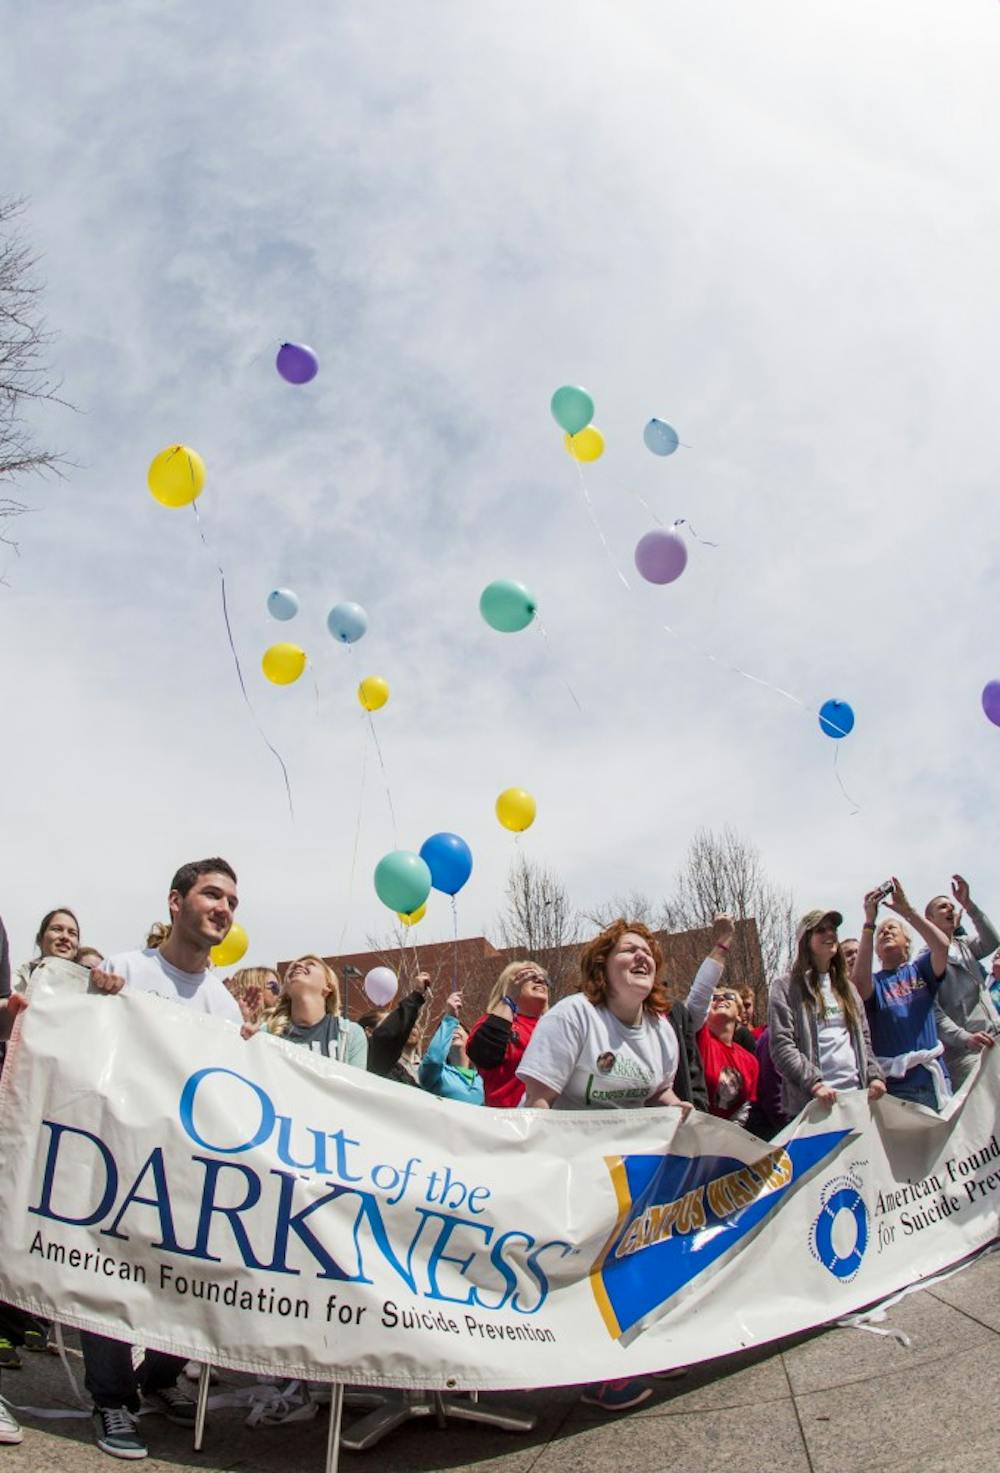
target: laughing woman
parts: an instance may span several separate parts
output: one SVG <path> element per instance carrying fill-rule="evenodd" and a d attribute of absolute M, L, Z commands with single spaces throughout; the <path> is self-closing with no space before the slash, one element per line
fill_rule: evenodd
<path fill-rule="evenodd" d="M 666 988 L 658 978 L 663 959 L 657 940 L 645 925 L 619 919 L 588 943 L 581 955 L 580 993 L 562 999 L 538 1020 L 516 1073 L 525 1087 L 524 1105 L 535 1109 L 628 1109 L 649 1106 L 677 1106 L 686 1115 L 693 1106 L 679 1099 L 673 1088 L 679 1057 L 677 1038 L 667 1016 L 670 1004 Z M 646 1401 L 652 1389 L 641 1380 L 629 1379 L 592 1386 L 583 1393 L 583 1400 L 608 1411 L 622 1411 Z"/>
<path fill-rule="evenodd" d="M 368 1040 L 361 1026 L 342 1017 L 339 984 L 336 973 L 317 955 L 305 955 L 290 964 L 285 972 L 280 999 L 263 1021 L 265 1031 L 278 1035 L 339 1062 L 363 1069 L 367 1066 Z"/>

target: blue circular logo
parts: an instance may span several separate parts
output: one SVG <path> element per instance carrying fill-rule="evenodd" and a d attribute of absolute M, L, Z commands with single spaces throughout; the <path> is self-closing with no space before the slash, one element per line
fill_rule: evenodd
<path fill-rule="evenodd" d="M 822 1264 L 841 1281 L 850 1281 L 858 1271 L 868 1244 L 870 1230 L 868 1210 L 858 1191 L 852 1186 L 840 1186 L 824 1199 L 820 1212 L 814 1223 L 811 1236 L 813 1252 Z M 847 1252 L 840 1252 L 834 1245 L 834 1229 L 843 1213 L 853 1220 L 853 1245 Z M 851 1231 L 846 1221 L 842 1221 L 838 1231 L 842 1248 L 845 1244 L 845 1233 L 849 1241 Z"/>

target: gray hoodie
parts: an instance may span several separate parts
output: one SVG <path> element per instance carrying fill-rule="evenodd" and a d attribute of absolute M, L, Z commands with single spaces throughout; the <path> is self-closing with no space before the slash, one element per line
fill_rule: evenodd
<path fill-rule="evenodd" d="M 772 1062 L 782 1077 L 782 1103 L 788 1118 L 796 1117 L 811 1099 L 813 1087 L 824 1080 L 820 1067 L 816 1009 L 808 1001 L 802 985 L 789 974 L 775 980 L 771 986 L 768 1011 L 769 1047 Z M 856 1007 L 857 1022 L 849 1030 L 859 1078 L 862 1088 L 884 1076 L 873 1054 L 865 1007 L 856 989 L 850 984 Z"/>
<path fill-rule="evenodd" d="M 976 929 L 975 939 L 956 937 L 950 942 L 948 966 L 935 999 L 935 1012 L 938 1034 L 945 1051 L 945 1062 L 956 1090 L 974 1067 L 979 1055 L 967 1047 L 971 1034 L 982 1031 L 996 1034 L 1000 1029 L 1000 1016 L 993 1004 L 979 959 L 984 958 L 1000 947 L 1000 938 L 986 915 L 970 900 L 966 910 Z"/>

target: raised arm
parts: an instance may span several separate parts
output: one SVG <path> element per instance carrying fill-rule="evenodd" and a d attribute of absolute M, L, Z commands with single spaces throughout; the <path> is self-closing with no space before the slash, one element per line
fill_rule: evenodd
<path fill-rule="evenodd" d="M 936 978 L 941 979 L 944 975 L 948 966 L 949 941 L 942 931 L 932 922 L 917 912 L 909 901 L 899 880 L 894 875 L 892 879 L 893 889 L 892 896 L 885 901 L 887 907 L 913 927 L 929 947 L 933 972 Z"/>
<path fill-rule="evenodd" d="M 872 967 L 874 939 L 878 906 L 881 898 L 880 887 L 866 893 L 863 903 L 865 919 L 859 940 L 859 946 L 852 973 L 851 979 L 862 1000 L 869 1000 L 873 993 Z"/>
<path fill-rule="evenodd" d="M 419 1082 L 422 1087 L 432 1093 L 437 1093 L 440 1087 L 448 1053 L 458 1020 L 455 1015 L 444 1015 L 422 1059 L 419 1070 Z"/>
<path fill-rule="evenodd" d="M 957 904 L 971 917 L 976 929 L 976 939 L 970 946 L 973 956 L 982 960 L 1000 947 L 1000 937 L 990 920 L 971 898 L 968 882 L 959 874 L 952 876 L 952 893 Z"/>
<path fill-rule="evenodd" d="M 685 1001 L 695 1033 L 703 1027 L 707 1019 L 712 995 L 723 973 L 727 960 L 735 928 L 732 918 L 724 913 L 715 917 L 712 927 L 712 948 L 701 964 L 692 983 Z"/>

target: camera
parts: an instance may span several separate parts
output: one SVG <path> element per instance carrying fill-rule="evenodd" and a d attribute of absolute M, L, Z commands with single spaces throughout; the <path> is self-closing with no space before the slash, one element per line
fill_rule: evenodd
<path fill-rule="evenodd" d="M 891 880 L 884 883 L 876 890 L 875 895 L 877 900 L 881 901 L 887 899 L 893 894 L 895 887 Z"/>

